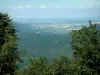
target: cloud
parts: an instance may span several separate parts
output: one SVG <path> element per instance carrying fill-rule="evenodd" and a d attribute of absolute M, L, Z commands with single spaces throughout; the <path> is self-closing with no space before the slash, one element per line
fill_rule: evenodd
<path fill-rule="evenodd" d="M 31 6 L 30 5 L 26 5 L 26 8 L 30 8 Z"/>
<path fill-rule="evenodd" d="M 20 5 L 22 6 L 18 6 L 16 7 L 20 9 L 31 8 L 31 6 L 29 5 L 24 5 L 26 6 Z"/>
<path fill-rule="evenodd" d="M 41 6 L 39 7 L 44 9 L 48 7 L 41 5 L 40 5 Z"/>
<path fill-rule="evenodd" d="M 26 8 L 23 6 L 18 6 L 17 8 L 22 9 Z"/>

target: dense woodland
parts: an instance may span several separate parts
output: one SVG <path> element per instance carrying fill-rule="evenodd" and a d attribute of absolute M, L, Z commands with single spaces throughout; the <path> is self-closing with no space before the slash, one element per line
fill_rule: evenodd
<path fill-rule="evenodd" d="M 80 30 L 73 30 L 72 33 L 72 38 L 71 45 L 73 52 L 73 59 L 70 59 L 65 56 L 63 56 L 58 59 L 54 59 L 50 61 L 45 57 L 35 58 L 31 58 L 29 59 L 30 61 L 27 68 L 20 70 L 19 71 L 18 66 L 21 62 L 21 59 L 19 53 L 20 55 L 18 48 L 17 40 L 19 40 L 18 36 L 16 34 L 17 31 L 14 26 L 11 19 L 8 14 L 4 13 L 0 13 L 0 75 L 100 75 L 100 32 L 98 28 L 97 30 L 97 24 L 92 24 L 90 20 L 89 25 L 91 25 L 87 27 L 83 26 Z"/>

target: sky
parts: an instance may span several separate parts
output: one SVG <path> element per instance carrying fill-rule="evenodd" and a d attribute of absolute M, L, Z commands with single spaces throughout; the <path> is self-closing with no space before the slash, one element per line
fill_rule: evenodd
<path fill-rule="evenodd" d="M 75 19 L 86 18 L 91 18 L 100 17 L 99 12 L 100 14 L 100 0 L 0 0 L 0 12 L 6 12 L 13 18 L 71 18 Z"/>

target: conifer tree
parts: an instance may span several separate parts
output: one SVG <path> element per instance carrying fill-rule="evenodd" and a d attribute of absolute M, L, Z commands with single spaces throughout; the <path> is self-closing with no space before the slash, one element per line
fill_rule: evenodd
<path fill-rule="evenodd" d="M 8 15 L 9 14 L 4 13 L 0 13 L 0 75 L 3 75 L 8 74 L 12 75 L 16 68 L 17 59 L 18 61 L 19 57 L 18 56 L 17 45 L 16 40 L 17 42 L 18 38 L 16 34 L 16 30 L 14 28 L 14 24 L 13 26 L 12 21 Z"/>

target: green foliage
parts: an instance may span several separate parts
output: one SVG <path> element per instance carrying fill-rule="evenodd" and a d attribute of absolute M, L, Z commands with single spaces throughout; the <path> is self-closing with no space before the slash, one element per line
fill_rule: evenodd
<path fill-rule="evenodd" d="M 50 68 L 49 73 L 52 75 L 70 75 L 71 71 L 70 73 L 70 61 L 67 57 L 63 56 L 59 59 L 57 59 L 53 60 L 51 64 L 50 65 L 49 70 Z"/>
<path fill-rule="evenodd" d="M 30 59 L 30 61 L 31 61 L 27 70 L 27 71 L 24 72 L 28 75 L 46 75 L 44 73 L 48 65 L 48 62 L 46 58 L 44 57 L 40 57 L 39 59 L 37 58 Z"/>
<path fill-rule="evenodd" d="M 16 61 L 19 59 L 17 50 L 17 46 L 16 42 L 18 39 L 17 35 L 16 34 L 16 30 L 15 30 L 13 25 L 12 22 L 12 21 L 8 15 L 9 14 L 3 13 L 5 14 L 1 13 L 0 14 L 0 75 L 9 74 L 13 74 L 14 70 L 15 72 L 16 66 Z"/>
<path fill-rule="evenodd" d="M 53 61 L 49 62 L 48 62 L 47 58 L 43 57 L 31 59 L 31 63 L 30 64 L 26 70 L 24 70 L 24 75 L 71 75 L 72 73 L 72 72 L 71 68 L 72 70 L 71 66 L 71 62 L 68 58 L 63 56 L 64 57 L 62 57 L 59 59 L 54 59 Z"/>
<path fill-rule="evenodd" d="M 89 27 L 82 27 L 82 29 L 75 31 L 77 30 L 72 31 L 72 43 L 73 55 L 76 61 L 77 66 L 78 65 L 77 69 L 78 75 L 99 75 L 100 73 L 100 31 L 96 29 L 96 24 L 92 25 L 91 23 Z"/>

